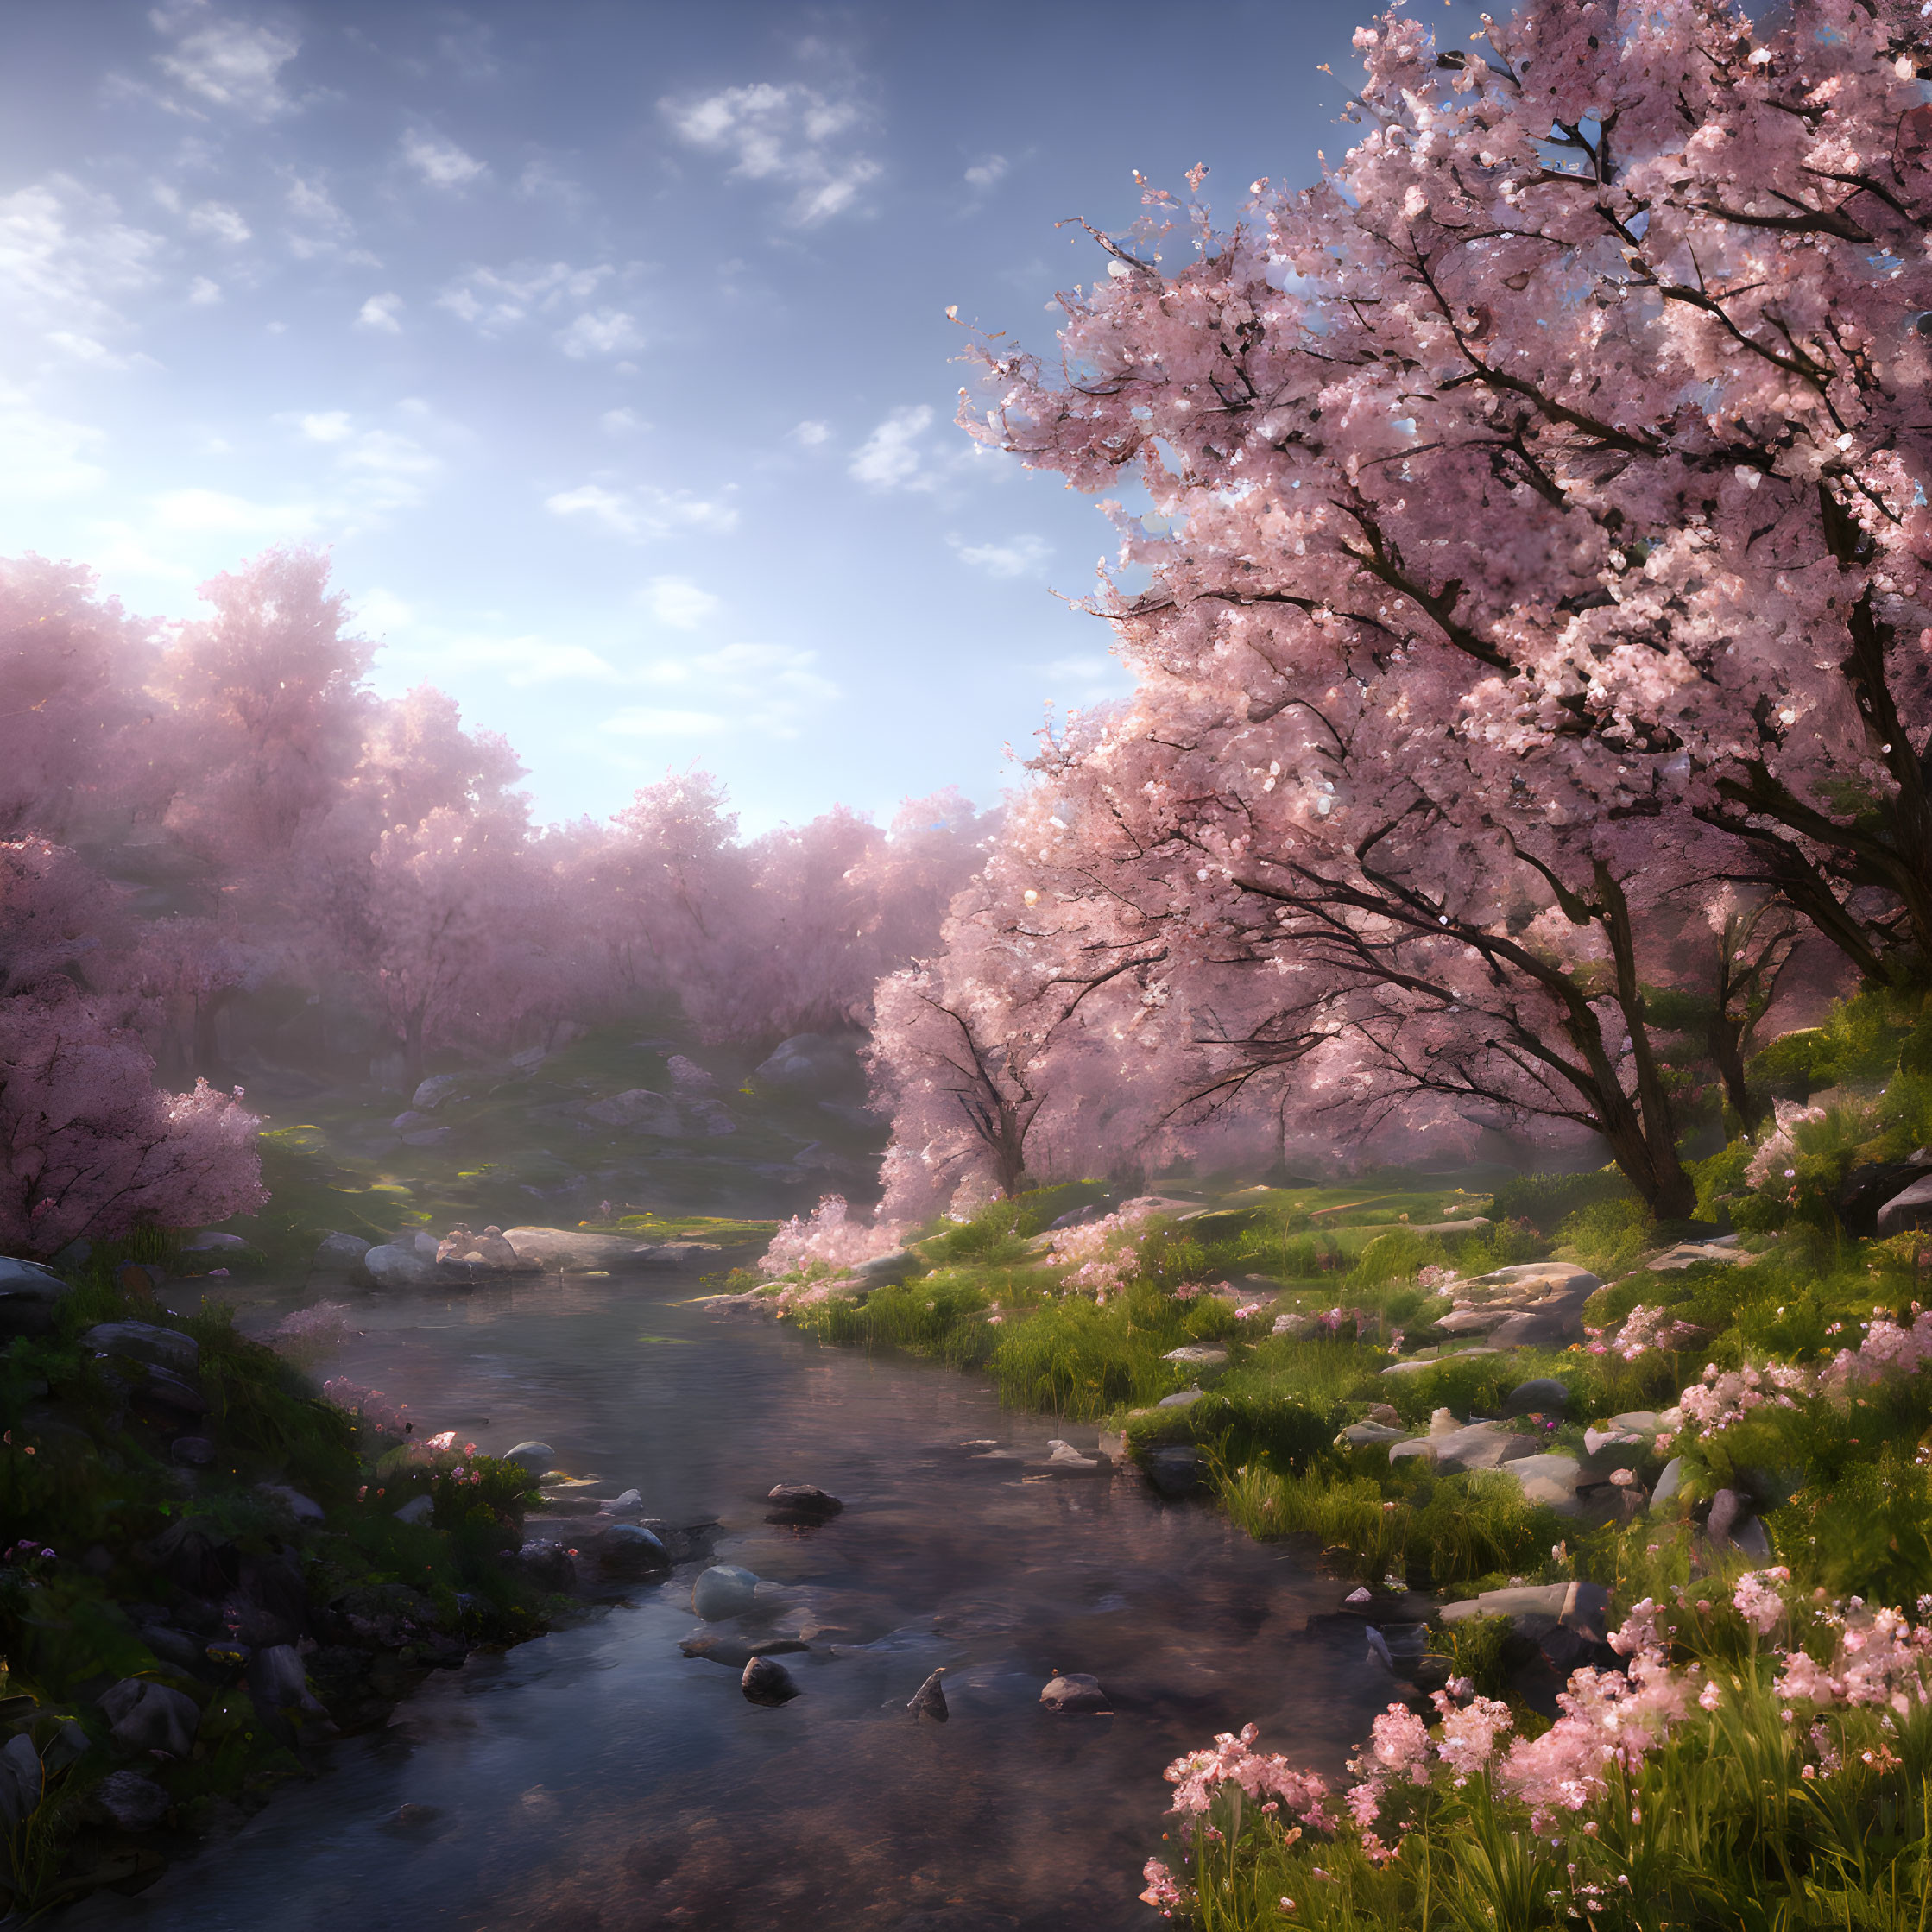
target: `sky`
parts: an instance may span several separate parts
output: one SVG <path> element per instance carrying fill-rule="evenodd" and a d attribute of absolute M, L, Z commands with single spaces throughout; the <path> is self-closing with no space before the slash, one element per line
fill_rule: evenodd
<path fill-rule="evenodd" d="M 1126 691 L 1102 623 L 1078 609 L 1112 537 L 1094 502 L 972 442 L 954 423 L 970 324 L 1051 353 L 1054 293 L 1102 275 L 1105 258 L 1070 217 L 1121 230 L 1140 213 L 1134 170 L 1184 196 L 1184 171 L 1206 164 L 1202 197 L 1231 218 L 1257 176 L 1299 184 L 1344 148 L 1351 33 L 1367 5 L 1313 0 L 844 5 L 537 0 L 460 7 L 393 0 L 285 6 L 244 0 L 0 0 L 0 552 L 77 559 L 137 613 L 184 616 L 201 581 L 275 543 L 328 545 L 388 694 L 429 680 L 519 749 L 540 820 L 609 814 L 665 772 L 696 764 L 723 778 L 749 833 L 843 804 L 884 819 L 900 799 L 956 784 L 984 804 L 1013 781 L 1046 705 L 1076 709 Z M 1474 7 L 1421 10 L 1449 44 L 1468 44 Z"/>

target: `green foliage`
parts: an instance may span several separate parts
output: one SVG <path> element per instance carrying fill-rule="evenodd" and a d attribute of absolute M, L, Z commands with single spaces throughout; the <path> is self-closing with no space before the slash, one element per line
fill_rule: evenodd
<path fill-rule="evenodd" d="M 1645 1248 L 1655 1245 L 1656 1225 L 1643 1201 L 1633 1196 L 1597 1201 L 1568 1214 L 1558 1225 L 1555 1236 L 1556 1254 L 1604 1277 L 1627 1270 L 1636 1263 Z"/>
<path fill-rule="evenodd" d="M 1635 1770 L 1612 1769 L 1607 1793 L 1577 1819 L 1563 1813 L 1538 1833 L 1524 1806 L 1484 1772 L 1457 1786 L 1441 1773 L 1420 1792 L 1399 1784 L 1384 1795 L 1378 1831 L 1397 1855 L 1372 1859 L 1356 1831 L 1299 1828 L 1224 1790 L 1209 1817 L 1215 1831 L 1170 1840 L 1165 1854 L 1195 1893 L 1178 1915 L 1207 1932 L 1272 1932 L 1285 1923 L 1335 1932 L 1444 1928 L 1457 1932 L 1549 1932 L 1581 1923 L 1603 1932 L 1928 1932 L 1932 1918 L 1932 1713 L 1921 1704 L 1900 1714 L 1839 1708 L 1824 1723 L 1836 1768 L 1805 1777 L 1816 1748 L 1771 1687 L 1777 1664 L 1747 1645 L 1713 1679 L 1721 1692 L 1714 1710 L 1695 1708 Z M 1472 1646 L 1494 1641 L 1472 1632 Z"/>
<path fill-rule="evenodd" d="M 1348 1279 L 1349 1288 L 1376 1286 L 1395 1279 L 1413 1279 L 1424 1266 L 1446 1264 L 1449 1252 L 1440 1237 L 1421 1235 L 1406 1228 L 1395 1228 L 1377 1236 L 1363 1249 Z"/>
<path fill-rule="evenodd" d="M 1552 1234 L 1565 1218 L 1596 1203 L 1632 1197 L 1635 1192 L 1619 1170 L 1612 1166 L 1595 1171 L 1566 1174 L 1524 1174 L 1499 1184 L 1493 1196 L 1491 1213 L 1497 1220 L 1524 1219 L 1544 1234 Z"/>

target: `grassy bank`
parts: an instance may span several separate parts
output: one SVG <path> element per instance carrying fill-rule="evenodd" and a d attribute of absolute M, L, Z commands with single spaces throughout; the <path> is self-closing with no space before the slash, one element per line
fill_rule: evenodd
<path fill-rule="evenodd" d="M 320 1737 L 376 1724 L 429 1669 L 456 1664 L 477 1645 L 508 1645 L 539 1632 L 554 1604 L 513 1564 L 529 1481 L 524 1470 L 446 1445 L 415 1443 L 376 1401 L 358 1411 L 326 1401 L 289 1361 L 237 1333 L 224 1310 L 184 1318 L 157 1307 L 127 1261 L 159 1261 L 165 1243 L 152 1236 L 128 1248 L 99 1250 L 44 1335 L 17 1337 L 0 1356 L 0 1514 L 9 1545 L 0 1563 L 0 1733 L 7 1755 L 0 1902 L 29 1912 L 106 1885 L 136 1890 L 200 1834 L 237 1822 L 281 1781 L 310 1773 Z M 167 1692 L 179 1720 L 116 1729 L 102 1695 Z M 98 1323 L 142 1323 L 126 1347 L 92 1334 Z M 427 1497 L 425 1519 L 405 1522 L 395 1512 Z"/>
<path fill-rule="evenodd" d="M 1522 1582 L 1605 1584 L 1617 1606 L 1665 1605 L 1669 1625 L 1636 1651 L 1665 1692 L 1614 1775 L 1575 1783 L 1569 1822 L 1504 1776 L 1501 1745 L 1462 1783 L 1442 1777 L 1441 1749 L 1468 1728 L 1468 1697 L 1505 1691 L 1507 1630 L 1477 1619 L 1433 1638 L 1455 1687 L 1419 1716 L 1422 1783 L 1381 1829 L 1295 1828 L 1285 1804 L 1265 1814 L 1241 1783 L 1244 1746 L 1228 1739 L 1173 1874 L 1150 1885 L 1156 1904 L 1215 1927 L 1297 1923 L 1367 1925 L 1932 1925 L 1926 1830 L 1932 1731 L 1921 1666 L 1931 1651 L 1932 1568 L 1932 1317 L 1921 1318 L 1932 1234 L 1872 1229 L 1876 1207 L 1932 1162 L 1932 1011 L 1889 994 L 1866 994 L 1769 1052 L 1755 1073 L 1816 1096 L 1695 1165 L 1702 1227 L 1657 1227 L 1613 1171 L 1437 1186 L 1413 1175 L 1373 1174 L 1342 1189 L 1273 1188 L 1203 1196 L 1057 1251 L 1042 1231 L 1098 1188 L 1028 1195 L 913 1242 L 923 1272 L 857 1301 L 792 1291 L 788 1318 L 848 1344 L 910 1348 L 988 1375 L 1007 1402 L 1117 1429 L 1133 1455 L 1191 1449 L 1218 1505 L 1255 1537 L 1298 1538 L 1382 1602 L 1396 1588 L 1460 1595 Z M 1493 1354 L 1439 1327 L 1487 1271 L 1547 1257 L 1599 1274 L 1579 1339 Z M 1540 1501 L 1505 1467 L 1440 1472 L 1432 1455 L 1389 1450 L 1436 1422 L 1493 1418 L 1494 1435 L 1576 1467 L 1575 1504 Z M 1500 1695 L 1488 1720 L 1530 1746 L 1567 1724 Z M 1879 1695 L 1844 1688 L 1880 1638 L 1897 1665 Z M 1572 1696 L 1638 1696 L 1643 1671 L 1575 1680 Z M 1728 1254 L 1670 1252 L 1716 1228 L 1737 1237 Z M 1906 1606 L 1907 1622 L 1872 1636 L 1875 1605 Z M 1492 1224 L 1466 1232 L 1440 1224 L 1475 1209 Z M 1746 1613 L 1769 1594 L 1780 1607 L 1770 1625 Z"/>

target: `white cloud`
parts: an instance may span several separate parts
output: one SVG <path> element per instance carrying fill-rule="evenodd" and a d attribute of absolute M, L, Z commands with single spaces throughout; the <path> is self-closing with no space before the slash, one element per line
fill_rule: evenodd
<path fill-rule="evenodd" d="M 660 622 L 679 629 L 695 629 L 720 607 L 720 599 L 684 577 L 662 576 L 653 579 L 647 592 L 649 606 Z"/>
<path fill-rule="evenodd" d="M 387 292 L 369 298 L 363 304 L 356 318 L 354 326 L 368 331 L 399 334 L 402 331 L 395 313 L 403 306 L 402 299 L 394 292 Z"/>
<path fill-rule="evenodd" d="M 598 419 L 600 427 L 608 434 L 614 436 L 629 435 L 645 426 L 641 419 L 628 407 L 618 407 L 603 413 Z"/>
<path fill-rule="evenodd" d="M 934 487 L 934 480 L 926 470 L 919 439 L 932 422 L 933 412 L 928 405 L 899 408 L 877 426 L 849 461 L 849 472 L 855 480 L 881 489 L 925 490 Z"/>
<path fill-rule="evenodd" d="M 306 442 L 321 445 L 332 452 L 334 473 L 344 496 L 335 507 L 348 514 L 362 511 L 385 511 L 413 508 L 426 500 L 427 480 L 441 469 L 441 460 L 414 439 L 383 428 L 360 426 L 347 410 L 310 413 L 291 419 Z"/>
<path fill-rule="evenodd" d="M 313 504 L 261 504 L 228 493 L 198 488 L 167 491 L 153 499 L 154 521 L 160 528 L 174 533 L 258 537 L 296 536 L 309 534 L 316 526 L 319 513 Z"/>
<path fill-rule="evenodd" d="M 196 275 L 189 286 L 188 300 L 193 306 L 214 306 L 222 300 L 222 291 L 219 285 L 206 276 Z"/>
<path fill-rule="evenodd" d="M 443 653 L 453 668 L 487 666 L 504 672 L 506 682 L 515 689 L 572 679 L 606 682 L 616 681 L 621 674 L 605 658 L 579 644 L 558 642 L 534 634 L 509 638 L 472 635 L 451 636 Z"/>
<path fill-rule="evenodd" d="M 347 440 L 353 432 L 351 421 L 346 411 L 306 414 L 299 419 L 300 426 L 307 439 L 324 444 L 335 444 Z"/>
<path fill-rule="evenodd" d="M 267 120 L 288 110 L 293 104 L 281 85 L 281 70 L 300 51 L 300 41 L 285 29 L 217 14 L 208 0 L 173 0 L 149 13 L 155 30 L 175 42 L 172 51 L 155 56 L 157 66 L 195 100 L 257 120 Z M 170 103 L 197 111 L 191 104 Z"/>
<path fill-rule="evenodd" d="M 187 216 L 188 227 L 195 232 L 210 235 L 221 241 L 237 245 L 249 239 L 252 232 L 240 212 L 230 205 L 212 201 L 199 204 Z"/>
<path fill-rule="evenodd" d="M 164 246 L 161 237 L 123 223 L 117 205 L 65 175 L 57 174 L 0 198 L 0 314 L 12 337 L 37 336 L 72 357 L 93 363 L 110 359 L 106 343 L 132 327 L 118 304 L 148 289 L 155 281 L 155 259 Z"/>
<path fill-rule="evenodd" d="M 631 314 L 607 307 L 580 314 L 554 338 L 565 354 L 575 359 L 621 355 L 642 350 L 645 344 Z"/>
<path fill-rule="evenodd" d="M 621 708 L 599 727 L 607 734 L 628 738 L 707 737 L 731 731 L 782 740 L 799 737 L 806 725 L 840 695 L 836 685 L 814 670 L 815 653 L 781 646 L 740 642 L 716 651 L 647 662 L 637 673 L 640 681 L 662 689 L 668 703 Z M 688 691 L 700 703 L 679 705 L 674 698 Z"/>
<path fill-rule="evenodd" d="M 427 186 L 454 191 L 465 187 L 489 173 L 487 165 L 453 143 L 420 131 L 412 131 L 402 140 L 401 158 L 416 171 Z"/>
<path fill-rule="evenodd" d="M 584 517 L 616 534 L 641 540 L 664 537 L 683 530 L 723 534 L 736 528 L 737 510 L 732 504 L 654 489 L 619 491 L 589 483 L 571 490 L 555 493 L 546 499 L 546 506 L 554 515 Z"/>
<path fill-rule="evenodd" d="M 957 538 L 948 538 L 962 560 L 998 578 L 1013 578 L 1037 574 L 1052 552 L 1052 546 L 1036 535 L 1022 534 L 1004 542 L 968 546 Z"/>
<path fill-rule="evenodd" d="M 823 421 L 806 420 L 799 422 L 788 432 L 789 438 L 805 447 L 816 447 L 828 441 L 832 432 L 829 425 Z"/>
<path fill-rule="evenodd" d="M 989 189 L 997 184 L 1009 171 L 1010 164 L 1005 156 L 998 154 L 990 154 L 964 171 L 964 180 L 971 186 L 982 191 Z"/>
<path fill-rule="evenodd" d="M 437 305 L 487 334 L 500 334 L 537 314 L 552 314 L 588 300 L 616 272 L 609 263 L 579 269 L 564 262 L 518 262 L 499 270 L 480 266 L 470 269 L 437 297 Z"/>
<path fill-rule="evenodd" d="M 862 190 L 881 176 L 881 165 L 849 144 L 868 118 L 855 99 L 830 97 L 800 83 L 777 85 L 761 82 L 681 101 L 665 98 L 659 105 L 679 136 L 694 148 L 733 156 L 730 178 L 773 182 L 792 190 L 786 217 L 794 226 L 811 227 L 854 207 Z"/>

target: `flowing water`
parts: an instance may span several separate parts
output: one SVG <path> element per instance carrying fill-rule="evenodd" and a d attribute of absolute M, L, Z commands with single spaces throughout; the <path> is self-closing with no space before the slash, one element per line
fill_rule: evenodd
<path fill-rule="evenodd" d="M 323 1777 L 280 1791 L 265 1811 L 132 1902 L 98 1897 L 74 1915 L 84 1924 L 187 1932 L 692 1928 L 711 1932 L 973 1932 L 1153 1927 L 1139 1868 L 1160 1842 L 1164 1765 L 1218 1731 L 1258 1721 L 1265 1746 L 1333 1772 L 1389 1694 L 1389 1680 L 1365 1664 L 1361 1632 L 1330 1618 L 1344 1586 L 1315 1577 L 1304 1556 L 1249 1543 L 1201 1504 L 1163 1505 L 1132 1474 L 1051 1475 L 1036 1467 L 1055 1434 L 1091 1449 L 1095 1432 L 1005 1411 L 976 1380 L 919 1360 L 825 1348 L 786 1329 L 708 1315 L 692 1277 L 636 1281 L 547 1278 L 439 1297 L 373 1296 L 356 1309 L 362 1332 L 319 1365 L 407 1402 L 421 1429 L 452 1427 L 490 1452 L 538 1436 L 607 1494 L 635 1486 L 654 1517 L 721 1522 L 715 1556 L 790 1588 L 789 1606 L 821 1626 L 811 1654 L 785 1658 L 804 1694 L 777 1709 L 749 1704 L 733 1670 L 683 1656 L 696 1564 L 537 1641 L 434 1675 L 380 1733 L 342 1741 Z M 843 1514 L 810 1531 L 768 1525 L 765 1493 L 777 1481 L 813 1481 L 845 1500 Z M 1037 1700 L 1056 1669 L 1097 1675 L 1114 1704 L 1113 1715 L 1052 1715 Z M 909 1716 L 906 1700 L 943 1663 L 950 1722 Z"/>

